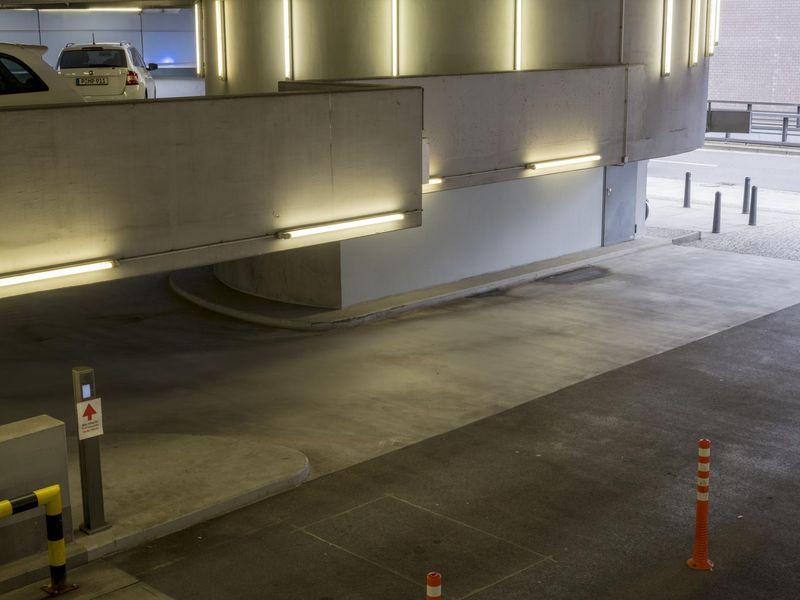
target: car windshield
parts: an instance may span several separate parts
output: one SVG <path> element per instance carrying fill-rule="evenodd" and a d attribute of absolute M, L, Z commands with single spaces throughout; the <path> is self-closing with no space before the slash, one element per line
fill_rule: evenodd
<path fill-rule="evenodd" d="M 123 67 L 127 66 L 125 54 L 123 50 L 119 49 L 98 49 L 81 48 L 83 49 L 70 50 L 62 52 L 59 62 L 59 68 L 63 69 L 78 68 Z"/>

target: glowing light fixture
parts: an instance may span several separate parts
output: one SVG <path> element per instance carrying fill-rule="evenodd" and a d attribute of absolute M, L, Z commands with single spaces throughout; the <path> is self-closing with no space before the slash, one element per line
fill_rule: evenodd
<path fill-rule="evenodd" d="M 721 8 L 722 0 L 716 0 L 716 17 L 715 30 L 714 41 L 715 45 L 718 45 L 720 40 L 720 22 Z"/>
<path fill-rule="evenodd" d="M 427 183 L 431 185 L 436 185 L 444 183 L 444 179 L 440 177 L 430 177 Z"/>
<path fill-rule="evenodd" d="M 224 11 L 224 0 L 215 0 L 215 17 L 216 39 L 217 70 L 218 78 L 225 81 L 227 75 L 226 70 L 226 45 L 225 34 Z"/>
<path fill-rule="evenodd" d="M 706 56 L 713 56 L 715 51 L 715 41 L 717 17 L 717 0 L 708 0 L 706 31 Z"/>
<path fill-rule="evenodd" d="M 285 79 L 290 80 L 294 78 L 293 49 L 293 25 L 292 4 L 291 0 L 283 0 L 283 23 L 284 45 L 284 71 Z"/>
<path fill-rule="evenodd" d="M 5 287 L 45 280 L 110 269 L 116 266 L 114 262 L 109 260 L 97 262 L 80 264 L 36 271 L 14 275 L 0 277 L 0 287 Z"/>
<path fill-rule="evenodd" d="M 700 47 L 700 28 L 701 6 L 701 0 L 692 0 L 691 34 L 690 67 L 697 65 L 699 63 Z"/>
<path fill-rule="evenodd" d="M 389 214 L 323 225 L 300 228 L 278 233 L 277 237 L 281 239 L 291 239 L 320 234 L 363 227 L 373 225 L 404 220 L 406 214 L 400 213 Z"/>
<path fill-rule="evenodd" d="M 391 0 L 392 35 L 392 76 L 395 77 L 399 76 L 399 0 Z"/>
<path fill-rule="evenodd" d="M 673 28 L 674 6 L 674 0 L 664 0 L 664 16 L 662 50 L 662 76 L 669 76 L 671 72 L 671 68 L 673 41 Z"/>
<path fill-rule="evenodd" d="M 515 42 L 514 47 L 515 51 L 514 60 L 514 70 L 518 71 L 522 69 L 522 0 L 516 0 L 515 5 Z"/>
<path fill-rule="evenodd" d="M 590 163 L 598 161 L 602 158 L 600 155 L 587 155 L 583 156 L 537 162 L 528 164 L 527 168 L 535 170 L 539 170 Z"/>
<path fill-rule="evenodd" d="M 197 1 L 194 6 L 195 28 L 195 40 L 197 63 L 196 71 L 198 76 L 203 76 L 204 72 L 204 58 L 202 40 L 202 28 L 201 3 Z"/>
<path fill-rule="evenodd" d="M 121 7 L 89 7 L 91 8 L 71 9 L 67 8 L 63 9 L 38 9 L 42 12 L 70 12 L 74 13 L 89 12 L 106 12 L 129 13 L 135 13 L 139 14 L 142 12 L 142 8 Z"/>

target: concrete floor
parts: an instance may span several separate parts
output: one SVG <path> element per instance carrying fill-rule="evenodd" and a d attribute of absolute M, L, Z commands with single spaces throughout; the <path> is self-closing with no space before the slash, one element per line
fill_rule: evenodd
<path fill-rule="evenodd" d="M 382 455 L 391 463 L 392 451 L 516 407 L 586 379 L 738 325 L 800 302 L 800 263 L 681 247 L 667 246 L 596 263 L 608 274 L 583 282 L 540 281 L 505 292 L 459 301 L 355 329 L 316 334 L 263 329 L 209 314 L 169 294 L 163 278 L 151 277 L 4 300 L 0 305 L 0 330 L 6 342 L 0 349 L 4 385 L 0 394 L 0 421 L 10 421 L 45 412 L 74 426 L 69 369 L 79 363 L 95 366 L 106 422 L 106 451 L 113 451 L 115 437 L 150 435 L 155 439 L 191 435 L 258 437 L 306 453 L 316 478 Z M 583 518 L 568 496 L 544 495 L 546 521 L 555 524 L 539 544 L 516 542 L 513 566 L 527 569 L 554 552 L 552 543 L 561 533 L 567 540 L 582 540 L 577 529 L 558 526 L 581 518 L 603 544 L 581 546 L 588 562 L 603 559 L 614 536 L 606 523 L 592 521 L 608 512 L 628 515 L 616 492 L 605 498 L 602 487 L 579 498 L 602 503 Z M 597 481 L 606 477 L 595 457 L 604 449 L 593 443 L 611 438 L 602 427 L 595 441 L 592 424 L 614 423 L 614 409 L 623 410 L 627 395 L 611 403 L 590 394 L 580 402 L 599 405 L 600 417 L 585 416 L 583 425 L 572 423 L 574 437 L 590 436 L 572 451 L 552 437 L 561 454 L 561 468 L 583 471 L 583 460 L 594 467 Z M 279 531 L 275 544 L 247 535 L 265 525 L 251 512 L 251 519 L 231 528 L 223 524 L 222 539 L 240 536 L 262 555 L 291 556 L 292 529 Z M 463 441 L 431 462 L 441 468 L 458 459 L 472 460 L 483 492 L 469 501 L 480 507 L 494 472 L 469 453 L 492 449 L 493 439 Z M 382 519 L 416 528 L 417 509 L 403 514 L 404 500 L 437 512 L 437 508 L 397 491 L 397 499 L 378 502 L 371 518 L 376 532 Z M 519 426 L 535 445 L 541 428 L 560 427 L 556 414 L 573 419 L 569 402 Z M 332 563 L 310 578 L 316 587 L 336 579 L 345 587 L 364 564 Z M 297 555 L 298 560 L 323 560 L 337 531 L 309 530 L 312 555 Z M 480 544 L 470 556 L 505 556 L 506 544 L 496 549 L 482 525 L 472 523 L 478 537 L 463 544 Z M 487 576 L 475 576 L 455 589 L 478 591 L 506 567 L 491 567 Z M 535 519 L 514 502 L 500 510 L 498 520 Z M 345 504 L 362 498 L 345 477 Z M 413 479 L 420 465 L 399 468 L 397 476 Z M 396 588 L 418 594 L 417 579 L 404 571 L 409 588 Z M 662 457 L 653 455 L 653 465 L 676 472 Z M 313 510 L 296 518 L 306 526 L 314 520 Z M 446 482 L 455 497 L 462 478 Z M 554 481 L 557 490 L 578 492 L 574 487 Z M 168 461 L 180 463 L 180 455 L 171 453 Z M 312 535 L 328 540 L 319 548 Z M 647 428 L 664 428 L 656 419 Z M 521 465 L 511 462 L 507 476 Z"/>
<path fill-rule="evenodd" d="M 111 560 L 110 564 L 174 598 L 366 599 L 401 600 L 423 597 L 425 571 L 434 569 L 444 573 L 444 598 L 583 600 L 793 600 L 800 597 L 800 509 L 799 504 L 800 385 L 795 361 L 800 348 L 800 306 L 787 310 L 605 374 L 457 430 L 321 478 L 292 491 Z M 712 438 L 710 550 L 716 565 L 713 572 L 690 571 L 685 564 L 692 548 L 696 441 L 701 436 Z"/>

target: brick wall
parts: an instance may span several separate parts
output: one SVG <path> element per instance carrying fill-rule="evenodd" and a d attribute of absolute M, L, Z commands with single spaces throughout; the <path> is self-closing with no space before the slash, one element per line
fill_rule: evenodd
<path fill-rule="evenodd" d="M 722 0 L 720 42 L 715 55 L 711 60 L 709 91 L 709 98 L 715 100 L 747 100 L 765 102 L 783 102 L 800 103 L 800 0 Z"/>

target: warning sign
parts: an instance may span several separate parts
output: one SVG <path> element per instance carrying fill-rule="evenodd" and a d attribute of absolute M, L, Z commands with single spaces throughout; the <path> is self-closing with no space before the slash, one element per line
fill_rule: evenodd
<path fill-rule="evenodd" d="M 96 399 L 87 400 L 76 404 L 78 421 L 78 430 L 79 440 L 83 440 L 101 435 L 103 435 L 102 412 L 101 398 L 94 398 Z"/>

